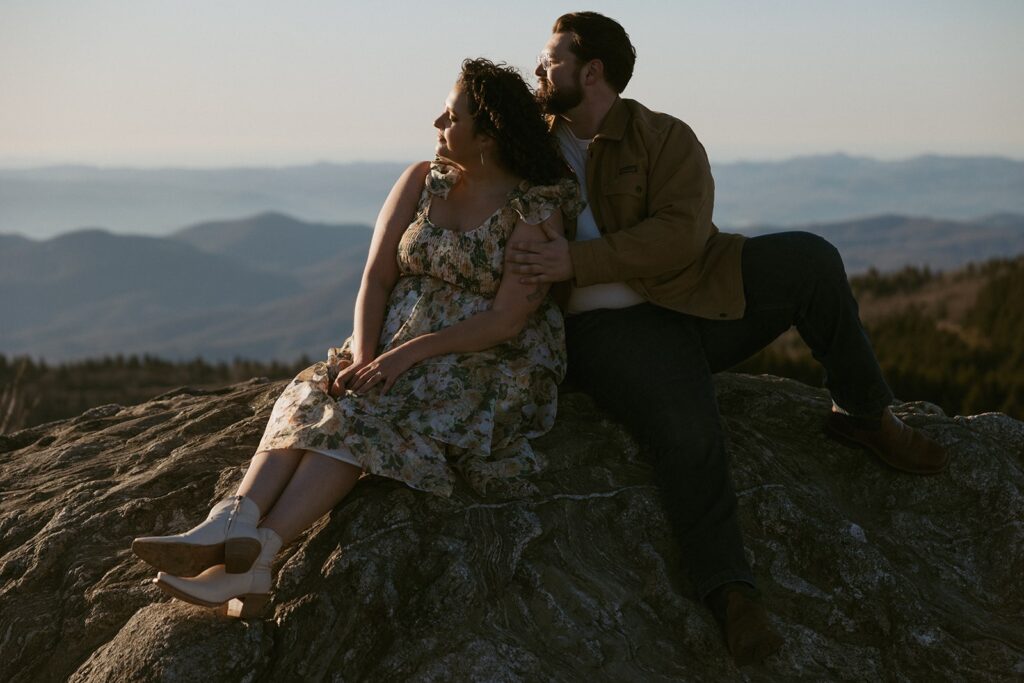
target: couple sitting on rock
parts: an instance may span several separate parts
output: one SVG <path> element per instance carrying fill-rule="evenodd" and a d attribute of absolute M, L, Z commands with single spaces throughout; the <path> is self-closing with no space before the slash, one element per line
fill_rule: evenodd
<path fill-rule="evenodd" d="M 168 594 L 188 602 L 255 617 L 270 599 L 274 555 L 347 496 L 364 472 L 398 479 L 417 489 L 447 497 L 455 471 L 481 494 L 492 480 L 527 476 L 540 468 L 527 439 L 546 433 L 555 420 L 559 382 L 567 375 L 632 432 L 651 459 L 670 522 L 684 552 L 696 594 L 716 614 L 730 652 L 739 663 L 758 661 L 780 648 L 746 560 L 711 375 L 748 358 L 794 324 L 825 369 L 834 406 L 825 423 L 831 434 L 867 447 L 893 468 L 918 474 L 940 472 L 949 458 L 939 446 L 891 414 L 892 397 L 862 327 L 840 256 L 828 242 L 809 233 L 791 232 L 749 238 L 719 232 L 712 221 L 714 185 L 705 151 L 687 124 L 620 96 L 634 72 L 635 50 L 620 24 L 592 11 L 560 16 L 538 60 L 535 94 L 515 70 L 480 59 L 466 60 L 437 120 L 436 160 L 411 165 L 396 182 L 378 216 L 356 305 L 352 337 L 293 379 L 276 402 L 265 433 L 235 496 L 217 504 L 204 523 L 181 535 L 135 539 L 132 550 L 159 571 L 155 583 Z"/>

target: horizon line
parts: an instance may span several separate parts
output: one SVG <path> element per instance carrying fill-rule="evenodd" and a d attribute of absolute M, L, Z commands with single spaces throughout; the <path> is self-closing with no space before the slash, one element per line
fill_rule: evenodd
<path fill-rule="evenodd" d="M 267 209 L 235 217 L 208 218 L 176 227 L 164 232 L 126 232 L 99 225 L 84 225 L 43 237 L 37 237 L 18 232 L 5 232 L 0 229 L 0 237 L 13 237 L 41 243 L 85 232 L 97 232 L 119 237 L 140 237 L 150 239 L 166 239 L 186 230 L 218 223 L 244 223 L 270 216 L 274 216 L 310 225 L 351 228 L 373 228 L 372 223 L 348 222 L 329 222 L 306 219 L 293 213 L 278 209 Z M 1024 218 L 1024 213 L 1011 210 L 998 210 L 968 218 L 953 218 L 912 212 L 882 211 L 876 213 L 856 214 L 841 219 L 792 222 L 745 222 L 719 225 L 722 229 L 736 231 L 742 234 L 748 230 L 783 230 L 867 222 L 885 219 L 921 220 L 948 223 L 973 224 L 1001 217 Z"/>
<path fill-rule="evenodd" d="M 401 159 L 356 159 L 344 161 L 323 159 L 304 162 L 276 163 L 227 163 L 220 165 L 203 165 L 156 163 L 149 165 L 114 163 L 110 164 L 76 161 L 52 162 L 8 161 L 0 160 L 0 172 L 11 171 L 32 171 L 77 168 L 112 171 L 156 171 L 167 170 L 190 171 L 209 171 L 302 168 L 316 166 L 339 166 L 409 164 L 419 160 Z M 777 157 L 751 158 L 738 157 L 725 160 L 711 160 L 712 164 L 732 165 L 749 164 L 774 164 L 813 159 L 838 158 L 872 161 L 882 163 L 902 163 L 926 158 L 969 159 L 996 159 L 1014 162 L 1024 162 L 1024 157 L 1016 157 L 1004 154 L 959 154 L 928 152 L 890 157 L 884 157 L 850 153 L 842 151 L 800 154 Z"/>

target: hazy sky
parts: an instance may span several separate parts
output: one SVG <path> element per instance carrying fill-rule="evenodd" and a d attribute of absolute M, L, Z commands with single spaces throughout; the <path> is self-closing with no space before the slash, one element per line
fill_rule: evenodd
<path fill-rule="evenodd" d="M 409 160 L 430 157 L 435 139 L 431 127 L 464 57 L 482 56 L 509 62 L 529 75 L 559 13 L 591 8 L 620 20 L 639 51 L 636 74 L 624 94 L 684 119 L 696 130 L 713 160 L 766 159 L 836 151 L 891 159 L 926 153 L 1024 155 L 1024 0 L 698 0 L 568 3 L 521 0 L 506 3 L 286 0 L 0 0 L 0 166 L 19 166 L 69 162 L 141 166 L 282 165 L 320 161 Z"/>

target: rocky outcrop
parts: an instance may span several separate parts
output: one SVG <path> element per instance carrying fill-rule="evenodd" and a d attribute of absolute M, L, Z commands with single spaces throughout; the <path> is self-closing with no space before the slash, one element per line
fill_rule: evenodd
<path fill-rule="evenodd" d="M 154 572 L 129 552 L 133 536 L 185 531 L 237 485 L 281 384 L 256 381 L 213 392 L 183 389 L 134 407 L 103 406 L 76 418 L 0 437 L 0 679 L 8 681 L 608 681 L 849 679 L 862 680 L 1019 680 L 1024 674 L 1024 424 L 998 414 L 948 418 L 927 404 L 904 404 L 895 411 L 952 450 L 950 471 L 932 478 L 889 471 L 866 453 L 829 441 L 820 428 L 829 403 L 825 392 L 778 378 L 722 375 L 718 387 L 750 558 L 785 648 L 762 666 L 738 669 L 729 661 L 710 613 L 694 602 L 648 466 L 625 431 L 605 419 L 581 393 L 563 393 L 557 428 L 536 443 L 549 465 L 528 490 L 480 497 L 461 484 L 450 500 L 433 497 L 381 478 L 367 477 L 346 500 L 277 557 L 275 598 L 267 619 L 243 622 L 165 598 L 149 581 Z"/>

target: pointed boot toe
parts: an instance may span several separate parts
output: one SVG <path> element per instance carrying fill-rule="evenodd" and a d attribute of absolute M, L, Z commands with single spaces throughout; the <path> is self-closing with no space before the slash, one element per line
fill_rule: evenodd
<path fill-rule="evenodd" d="M 234 496 L 220 502 L 213 508 L 204 522 L 184 534 L 136 538 L 132 544 L 132 550 L 138 557 L 157 569 L 177 577 L 194 577 L 209 567 L 224 564 L 228 573 L 241 573 L 247 571 L 260 554 L 261 544 L 257 530 L 260 514 L 259 508 L 251 499 L 241 496 Z"/>

